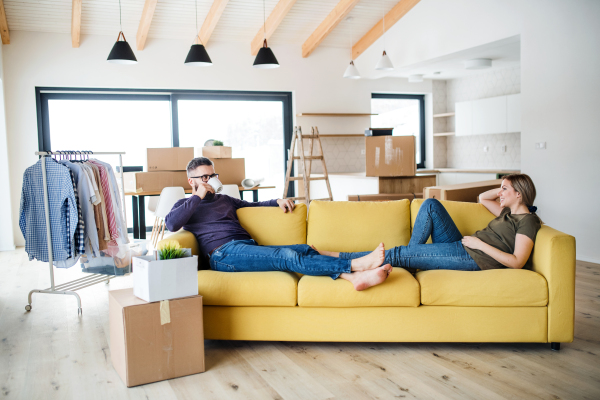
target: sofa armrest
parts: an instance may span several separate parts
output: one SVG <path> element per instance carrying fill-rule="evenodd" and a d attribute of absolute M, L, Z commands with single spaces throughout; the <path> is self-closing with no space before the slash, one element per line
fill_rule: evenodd
<path fill-rule="evenodd" d="M 532 262 L 534 271 L 544 276 L 548 284 L 548 342 L 572 342 L 574 337 L 575 291 L 575 265 L 576 255 L 575 238 L 547 226 L 543 225 L 537 233 Z"/>
<path fill-rule="evenodd" d="M 177 232 L 170 235 L 158 242 L 156 247 L 159 248 L 162 243 L 168 241 L 174 240 L 178 242 L 182 248 L 190 248 L 193 256 L 197 254 L 199 262 L 199 269 L 210 269 L 205 259 L 200 255 L 200 251 L 198 242 L 194 234 L 188 231 L 182 229 Z"/>

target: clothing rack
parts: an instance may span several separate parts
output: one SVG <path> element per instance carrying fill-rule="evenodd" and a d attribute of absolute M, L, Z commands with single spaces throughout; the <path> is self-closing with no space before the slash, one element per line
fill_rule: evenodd
<path fill-rule="evenodd" d="M 112 276 L 101 274 L 94 274 L 58 285 L 55 285 L 54 277 L 53 258 L 53 252 L 49 212 L 48 188 L 47 184 L 46 163 L 46 157 L 57 155 L 65 155 L 69 156 L 78 155 L 119 155 L 119 169 L 121 181 L 121 190 L 123 207 L 123 217 L 126 222 L 123 169 L 122 156 L 126 152 L 103 152 L 81 151 L 41 151 L 34 154 L 38 156 L 41 156 L 45 215 L 47 240 L 49 260 L 50 277 L 51 287 L 44 289 L 34 289 L 29 292 L 28 299 L 28 305 L 24 306 L 26 311 L 31 311 L 32 307 L 32 297 L 33 293 L 44 293 L 51 294 L 72 295 L 76 298 L 78 305 L 78 315 L 82 315 L 81 298 L 75 291 L 103 282 L 108 284 Z"/>

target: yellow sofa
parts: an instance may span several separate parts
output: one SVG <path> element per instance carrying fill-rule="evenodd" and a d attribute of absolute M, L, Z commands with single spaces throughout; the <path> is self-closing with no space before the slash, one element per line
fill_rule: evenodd
<path fill-rule="evenodd" d="M 533 257 L 533 270 L 490 270 L 474 272 L 437 270 L 417 272 L 415 276 L 401 268 L 395 268 L 385 283 L 357 293 L 349 281 L 284 272 L 241 272 L 233 273 L 199 270 L 199 292 L 204 298 L 204 331 L 206 339 L 288 341 L 441 342 L 531 342 L 552 343 L 552 349 L 558 349 L 561 342 L 571 342 L 573 338 L 574 313 L 575 241 L 573 237 L 544 225 L 537 234 Z M 386 248 L 408 244 L 412 227 L 422 200 L 384 202 L 312 202 L 308 216 L 306 206 L 299 203 L 293 213 L 284 213 L 278 208 L 247 208 L 237 211 L 241 224 L 260 245 L 311 244 L 320 249 L 334 251 L 371 251 L 383 240 Z M 493 217 L 481 204 L 442 201 L 463 235 L 470 235 L 486 226 Z M 183 247 L 192 248 L 193 254 L 198 254 L 198 244 L 193 234 L 182 230 L 164 240 L 178 240 Z"/>

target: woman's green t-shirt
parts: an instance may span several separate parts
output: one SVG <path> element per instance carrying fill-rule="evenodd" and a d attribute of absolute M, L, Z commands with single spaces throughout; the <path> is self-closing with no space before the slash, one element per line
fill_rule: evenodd
<path fill-rule="evenodd" d="M 484 242 L 506 253 L 513 254 L 515 248 L 516 234 L 522 234 L 528 237 L 535 242 L 536 235 L 541 226 L 541 220 L 534 214 L 520 214 L 512 215 L 510 208 L 505 207 L 499 216 L 490 222 L 486 228 L 476 232 L 473 236 L 478 238 Z M 466 250 L 482 270 L 487 269 L 497 269 L 506 267 L 482 251 L 465 247 Z M 527 262 L 523 268 L 531 268 L 531 254 Z"/>

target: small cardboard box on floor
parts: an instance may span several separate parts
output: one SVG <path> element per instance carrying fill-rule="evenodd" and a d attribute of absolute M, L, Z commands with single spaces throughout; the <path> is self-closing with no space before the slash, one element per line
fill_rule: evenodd
<path fill-rule="evenodd" d="M 134 296 L 132 288 L 120 290 L 109 291 L 110 348 L 113 366 L 125 384 L 130 387 L 198 373 L 205 371 L 202 299 L 199 295 L 160 302 L 149 303 Z"/>
<path fill-rule="evenodd" d="M 415 150 L 415 136 L 379 136 L 375 137 L 365 137 L 366 159 L 366 176 L 373 177 L 389 177 L 412 176 L 416 175 Z"/>
<path fill-rule="evenodd" d="M 244 179 L 246 178 L 245 173 L 245 158 L 240 158 L 218 159 L 219 158 L 210 160 L 213 161 L 214 165 L 215 172 L 219 175 L 219 180 L 224 184 L 235 184 L 239 186 Z"/>
<path fill-rule="evenodd" d="M 164 171 L 186 171 L 187 164 L 194 158 L 194 147 L 173 147 L 169 148 L 147 148 L 147 172 Z"/>

